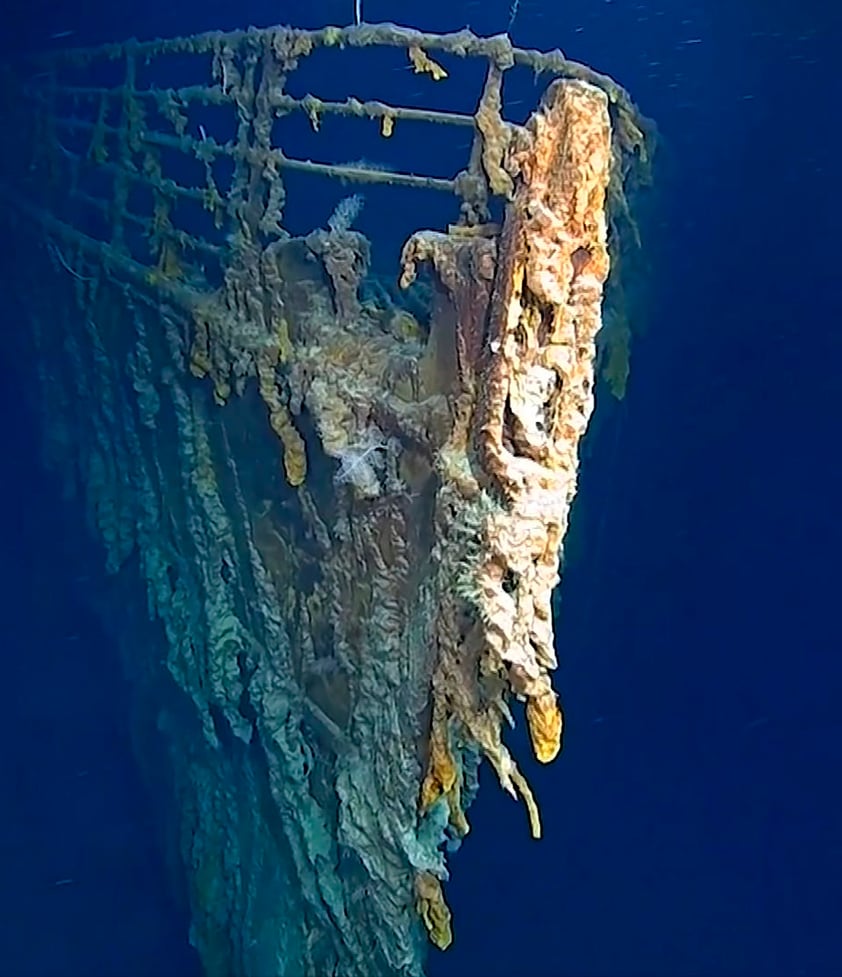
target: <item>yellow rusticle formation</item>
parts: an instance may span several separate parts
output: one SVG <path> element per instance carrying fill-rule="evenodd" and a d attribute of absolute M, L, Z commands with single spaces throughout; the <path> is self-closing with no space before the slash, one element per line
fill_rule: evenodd
<path fill-rule="evenodd" d="M 194 336 L 190 351 L 189 368 L 192 375 L 201 380 L 212 371 L 212 364 L 210 354 L 209 324 L 206 318 L 199 314 L 194 314 Z"/>
<path fill-rule="evenodd" d="M 194 335 L 190 350 L 189 368 L 192 375 L 200 379 L 211 377 L 213 384 L 213 395 L 215 403 L 221 406 L 229 400 L 231 390 L 228 378 L 230 370 L 221 353 L 219 345 L 212 341 L 212 333 L 214 322 L 213 305 L 209 302 L 206 306 L 195 309 L 193 313 L 194 327 Z"/>
<path fill-rule="evenodd" d="M 438 81 L 442 80 L 448 77 L 448 73 L 445 68 L 436 62 L 419 46 L 410 46 L 408 49 L 409 58 L 413 66 L 414 72 L 418 74 L 429 74 L 433 80 Z"/>
<path fill-rule="evenodd" d="M 422 812 L 428 812 L 440 798 L 444 797 L 448 808 L 448 821 L 451 827 L 460 838 L 466 836 L 470 829 L 463 807 L 463 770 L 454 755 L 454 749 L 451 743 L 451 732 L 448 720 L 441 700 L 437 700 L 434 707 L 428 751 L 427 771 L 421 788 L 420 807 Z"/>
<path fill-rule="evenodd" d="M 429 872 L 420 872 L 416 877 L 415 883 L 416 895 L 416 909 L 424 924 L 431 942 L 441 950 L 447 949 L 453 941 L 451 913 L 444 899 L 440 880 Z"/>
<path fill-rule="evenodd" d="M 489 186 L 494 193 L 507 197 L 511 194 L 513 187 L 513 180 L 505 165 L 505 159 L 512 133 L 512 127 L 506 124 L 502 117 L 502 91 L 503 71 L 497 64 L 491 64 L 489 70 L 484 90 L 476 112 L 476 125 L 482 136 L 482 164 Z"/>
<path fill-rule="evenodd" d="M 557 755 L 561 747 L 562 715 L 554 693 L 548 692 L 527 700 L 526 715 L 533 749 L 538 760 L 543 763 L 551 762 Z"/>
<path fill-rule="evenodd" d="M 447 729 L 440 708 L 433 718 L 429 747 L 429 756 L 427 772 L 422 786 L 421 797 L 421 810 L 428 810 L 438 798 L 451 792 L 456 784 L 458 773 L 448 742 Z"/>
<path fill-rule="evenodd" d="M 288 483 L 293 487 L 298 487 L 305 481 L 307 470 L 307 460 L 305 444 L 293 422 L 288 408 L 281 395 L 276 377 L 276 365 L 278 358 L 278 351 L 275 347 L 257 358 L 256 362 L 260 394 L 268 408 L 271 427 L 281 440 L 283 447 L 283 464 Z"/>

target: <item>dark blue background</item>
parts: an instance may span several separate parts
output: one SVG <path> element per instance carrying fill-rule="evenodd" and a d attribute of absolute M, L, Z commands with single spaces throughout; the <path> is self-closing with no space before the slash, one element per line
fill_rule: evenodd
<path fill-rule="evenodd" d="M 520 1 L 512 33 L 521 46 L 556 47 L 617 77 L 659 126 L 662 142 L 646 246 L 652 265 L 644 335 L 635 343 L 629 396 L 592 436 L 581 482 L 580 535 L 565 578 L 558 641 L 567 724 L 564 755 L 548 769 L 528 769 L 543 811 L 545 839 L 531 843 L 522 809 L 498 791 L 488 771 L 447 891 L 455 914 L 455 944 L 431 960 L 431 975 L 826 975 L 842 973 L 842 822 L 840 818 L 840 530 L 839 399 L 840 343 L 838 157 L 840 27 L 835 5 L 820 2 Z M 64 557 L 56 487 L 39 474 L 33 456 L 38 438 L 15 386 L 7 382 L 3 493 L 5 702 L 0 714 L 4 802 L 0 810 L 4 870 L 0 875 L 0 974 L 193 974 L 196 968 L 183 945 L 186 922 L 171 900 L 144 796 L 135 776 L 124 722 L 126 694 L 113 650 L 82 606 Z M 350 21 L 354 1 L 301 3 L 104 4 L 33 1 L 6 15 L 3 48 L 75 43 L 281 22 L 310 26 Z M 363 0 L 366 20 L 391 20 L 433 30 L 502 31 L 509 20 L 509 0 L 407 3 Z M 395 210 L 374 193 L 360 222 L 368 234 L 397 232 Z M 296 212 L 294 196 L 289 220 L 322 224 L 335 201 L 327 193 Z M 417 170 L 436 173 L 436 148 L 419 151 Z M 395 72 L 393 93 L 414 97 L 411 76 Z M 365 147 L 332 145 L 334 159 L 356 158 Z M 320 78 L 319 94 L 346 80 Z"/>

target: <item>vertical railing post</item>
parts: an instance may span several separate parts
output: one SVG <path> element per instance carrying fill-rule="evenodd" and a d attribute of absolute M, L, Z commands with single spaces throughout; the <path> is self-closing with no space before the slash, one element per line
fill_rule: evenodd
<path fill-rule="evenodd" d="M 128 201 L 129 185 L 129 171 L 134 168 L 131 130 L 134 108 L 136 77 L 136 58 L 133 46 L 127 45 L 125 52 L 125 69 L 119 123 L 117 168 L 114 179 L 114 190 L 110 215 L 112 222 L 112 244 L 119 252 L 125 252 L 124 219 Z"/>

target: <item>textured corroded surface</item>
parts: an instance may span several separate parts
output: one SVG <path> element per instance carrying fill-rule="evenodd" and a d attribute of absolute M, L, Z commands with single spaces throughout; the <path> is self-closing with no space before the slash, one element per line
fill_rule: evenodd
<path fill-rule="evenodd" d="M 550 761 L 560 749 L 561 719 L 547 672 L 556 667 L 552 625 L 551 594 L 558 582 L 559 555 L 576 486 L 578 447 L 594 408 L 596 337 L 600 327 L 603 289 L 608 273 L 606 195 L 610 176 L 611 136 L 607 100 L 602 91 L 580 82 L 560 82 L 552 86 L 513 155 L 512 167 L 519 170 L 519 186 L 508 209 L 500 246 L 501 262 L 489 322 L 489 353 L 478 420 L 477 443 L 482 468 L 503 501 L 503 511 L 490 516 L 483 525 L 489 548 L 478 579 L 487 640 L 496 664 L 503 665 L 513 692 L 528 699 L 527 717 L 537 759 Z"/>
<path fill-rule="evenodd" d="M 543 763 L 552 760 L 561 748 L 562 716 L 549 674 L 556 666 L 550 597 L 559 580 L 559 556 L 576 487 L 579 442 L 593 410 L 595 339 L 601 323 L 602 288 L 608 273 L 606 197 L 610 174 L 612 143 L 606 95 L 586 82 L 564 81 L 551 86 L 540 109 L 510 143 L 506 165 L 514 179 L 514 190 L 497 244 L 497 261 L 481 360 L 464 381 L 472 396 L 463 422 L 459 417 L 437 461 L 442 482 L 437 508 L 439 559 L 457 585 L 454 596 L 467 601 L 477 613 L 466 620 L 458 600 L 443 598 L 439 604 L 437 669 L 434 678 L 433 745 L 423 792 L 424 803 L 453 793 L 453 739 L 475 743 L 492 763 L 505 789 L 525 799 L 534 835 L 541 834 L 537 806 L 524 779 L 501 739 L 501 728 L 510 717 L 505 700 L 509 691 L 526 701 L 526 716 L 535 754 Z M 405 250 L 405 257 L 428 256 L 446 282 L 452 274 L 454 244 L 424 234 Z M 461 245 L 473 249 L 476 268 L 488 250 L 481 238 Z M 474 315 L 461 318 L 462 330 L 471 336 L 479 297 L 474 296 Z"/>
<path fill-rule="evenodd" d="M 61 82 L 49 58 L 21 133 L 32 137 L 33 159 L 4 175 L 18 187 L 5 214 L 31 252 L 11 274 L 30 319 L 49 459 L 83 503 L 124 601 L 105 605 L 150 718 L 168 749 L 152 765 L 164 769 L 176 802 L 178 846 L 187 874 L 195 941 L 208 974 L 419 974 L 427 940 L 444 949 L 454 936 L 445 896 L 446 854 L 465 838 L 479 760 L 489 760 L 507 791 L 524 798 L 534 834 L 541 833 L 537 804 L 501 737 L 514 700 L 522 700 L 536 756 L 549 762 L 561 746 L 561 713 L 548 675 L 556 665 L 550 603 L 576 480 L 578 445 L 593 407 L 595 340 L 608 267 L 606 199 L 622 185 L 622 155 L 643 145 L 632 106 L 618 86 L 559 55 L 517 51 L 506 38 L 436 37 L 386 25 L 348 30 L 260 31 L 85 51 L 60 70 L 79 71 L 99 56 L 123 66 L 125 82 L 110 89 Z M 284 79 L 317 46 L 403 45 L 417 70 L 445 78 L 431 52 L 486 57 L 489 73 L 474 116 L 421 112 L 421 120 L 478 127 L 468 167 L 446 185 L 461 198 L 455 225 L 414 234 L 403 247 L 401 284 L 414 299 L 392 295 L 370 273 L 370 241 L 352 229 L 353 197 L 320 229 L 296 238 L 283 231 L 284 171 L 296 163 L 271 144 L 274 116 L 304 110 L 316 129 L 322 113 L 372 115 L 388 133 L 418 112 L 393 106 L 289 99 Z M 517 62 L 563 73 L 525 128 L 503 122 L 500 99 L 505 71 Z M 213 84 L 166 91 L 138 85 L 143 59 L 180 51 L 212 55 Z M 192 104 L 229 106 L 236 115 L 236 137 L 224 144 L 188 124 Z M 188 189 L 164 174 L 165 150 L 202 164 L 206 185 Z M 219 234 L 177 223 L 182 201 L 197 203 Z M 85 188 L 90 171 L 110 176 L 111 198 L 95 200 Z M 220 156 L 232 161 L 231 181 L 223 194 L 213 173 Z M 503 226 L 489 223 L 489 201 L 506 195 Z M 148 214 L 132 209 L 136 183 L 150 191 Z M 105 227 L 77 219 L 80 204 L 108 218 Z M 135 607 L 143 589 L 151 625 L 140 627 Z M 85 150 L 66 146 L 60 134 L 79 130 Z M 165 134 L 151 124 L 153 111 L 173 129 Z"/>

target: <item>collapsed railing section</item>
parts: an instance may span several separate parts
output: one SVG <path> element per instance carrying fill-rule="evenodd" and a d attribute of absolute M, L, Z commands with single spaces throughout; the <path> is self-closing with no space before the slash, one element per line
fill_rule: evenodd
<path fill-rule="evenodd" d="M 511 193 L 511 181 L 501 164 L 515 127 L 502 118 L 503 73 L 514 65 L 590 82 L 605 90 L 616 115 L 615 129 L 623 149 L 642 150 L 643 140 L 633 104 L 614 81 L 568 59 L 559 51 L 545 53 L 514 48 L 507 37 L 480 38 L 468 31 L 436 36 L 387 24 L 310 31 L 281 28 L 205 34 L 190 38 L 123 43 L 46 55 L 39 59 L 23 94 L 31 145 L 27 171 L 20 175 L 30 189 L 32 203 L 111 250 L 144 266 L 149 285 L 174 280 L 200 290 L 217 287 L 238 250 L 262 250 L 284 234 L 285 175 L 297 172 L 332 178 L 354 184 L 382 184 L 452 193 L 460 202 L 459 224 L 472 226 L 489 220 L 489 197 Z M 473 112 L 442 111 L 350 97 L 342 101 L 289 94 L 286 82 L 302 61 L 321 48 L 349 49 L 375 47 L 404 48 L 410 70 L 441 82 L 448 72 L 435 58 L 458 56 L 486 61 L 485 83 Z M 463 127 L 472 133 L 471 147 L 462 169 L 448 177 L 295 158 L 273 136 L 275 120 L 303 112 L 317 131 L 325 115 L 372 120 L 387 139 L 399 122 Z M 180 83 L 162 87 L 155 67 L 174 58 Z M 207 71 L 208 80 L 194 77 L 197 70 Z"/>

